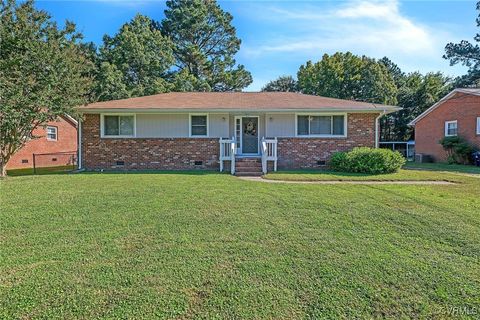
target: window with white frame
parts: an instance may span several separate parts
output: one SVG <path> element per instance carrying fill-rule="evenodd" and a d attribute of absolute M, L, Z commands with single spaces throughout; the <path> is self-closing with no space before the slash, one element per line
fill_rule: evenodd
<path fill-rule="evenodd" d="M 480 134 L 480 117 L 477 117 L 477 121 L 476 132 L 479 136 Z"/>
<path fill-rule="evenodd" d="M 297 115 L 297 136 L 345 136 L 346 130 L 346 115 Z"/>
<path fill-rule="evenodd" d="M 103 136 L 110 137 L 133 137 L 135 130 L 135 117 L 132 115 L 103 115 Z"/>
<path fill-rule="evenodd" d="M 208 116 L 203 114 L 201 115 L 190 115 L 190 135 L 193 136 L 204 136 L 204 137 L 208 136 Z"/>
<path fill-rule="evenodd" d="M 57 127 L 51 126 L 47 126 L 46 130 L 47 136 L 47 140 L 52 141 L 57 141 Z"/>
<path fill-rule="evenodd" d="M 445 136 L 456 136 L 458 131 L 457 121 L 455 120 L 453 121 L 446 121 L 445 124 Z"/>

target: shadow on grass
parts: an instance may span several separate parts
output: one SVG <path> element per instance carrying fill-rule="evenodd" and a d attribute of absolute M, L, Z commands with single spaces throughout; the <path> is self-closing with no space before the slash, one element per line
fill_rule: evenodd
<path fill-rule="evenodd" d="M 413 163 L 408 163 L 402 168 L 408 170 L 414 170 L 437 171 L 442 171 L 460 173 L 476 174 L 480 174 L 480 167 L 475 166 L 471 165 L 451 164 L 445 163 L 419 163 L 411 162 Z"/>
<path fill-rule="evenodd" d="M 88 175 L 107 174 L 150 174 L 171 175 L 211 175 L 226 174 L 230 174 L 227 172 L 219 172 L 218 170 L 210 169 L 183 170 L 134 170 L 130 169 L 128 170 L 115 170 L 93 171 L 85 171 L 77 172 L 76 174 Z"/>
<path fill-rule="evenodd" d="M 225 174 L 230 174 L 227 172 L 219 173 L 221 172 L 211 169 L 182 170 L 112 170 L 107 170 L 99 171 L 101 170 L 91 171 L 74 171 L 73 167 L 67 166 L 69 167 L 59 167 L 37 168 L 36 173 L 34 173 L 33 168 L 19 169 L 13 169 L 7 171 L 7 176 L 14 177 L 20 176 L 41 175 L 51 175 L 74 174 L 86 175 L 109 174 L 143 174 L 182 175 L 195 175 L 197 176 L 202 175 Z"/>
<path fill-rule="evenodd" d="M 34 173 L 34 168 L 15 169 L 7 170 L 7 176 L 15 177 L 17 176 L 40 175 L 51 175 L 56 174 L 54 175 L 71 173 L 76 168 L 73 166 L 56 166 L 54 167 L 49 167 L 37 168 Z"/>
<path fill-rule="evenodd" d="M 329 175 L 333 175 L 343 177 L 370 177 L 381 176 L 384 174 L 376 174 L 360 173 L 356 173 L 344 172 L 322 169 L 302 169 L 298 170 L 280 170 L 275 173 L 284 174 L 288 174 L 297 175 L 295 174 L 310 175 L 308 174 L 317 175 L 322 174 Z"/>

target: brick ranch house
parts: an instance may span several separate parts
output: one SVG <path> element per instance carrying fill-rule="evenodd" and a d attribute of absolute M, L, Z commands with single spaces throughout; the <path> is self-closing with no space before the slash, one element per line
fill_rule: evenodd
<path fill-rule="evenodd" d="M 447 157 L 446 153 L 439 142 L 444 136 L 454 136 L 458 135 L 466 139 L 473 145 L 480 149 L 480 89 L 455 89 L 439 101 L 416 118 L 409 124 L 415 127 L 415 148 L 417 154 L 428 155 L 435 161 L 445 161 Z"/>
<path fill-rule="evenodd" d="M 29 140 L 25 145 L 10 158 L 6 166 L 7 169 L 13 169 L 32 168 L 34 159 L 33 154 L 39 155 L 35 159 L 37 167 L 45 167 L 69 165 L 73 165 L 77 150 L 77 121 L 69 116 L 63 116 L 54 121 L 48 122 L 46 126 L 42 126 L 35 129 L 33 133 L 37 138 Z"/>
<path fill-rule="evenodd" d="M 378 119 L 383 115 L 396 111 L 398 107 L 294 93 L 274 92 L 226 92 L 169 93 L 112 101 L 94 103 L 79 108 L 83 118 L 80 124 L 79 167 L 89 170 L 108 169 L 181 169 L 206 168 L 226 169 L 234 173 L 266 172 L 267 167 L 292 168 L 312 168 L 325 165 L 333 152 L 349 150 L 358 146 L 376 147 L 378 141 Z"/>

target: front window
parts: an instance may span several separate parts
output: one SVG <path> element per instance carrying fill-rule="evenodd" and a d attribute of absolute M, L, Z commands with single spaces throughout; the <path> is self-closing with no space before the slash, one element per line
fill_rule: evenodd
<path fill-rule="evenodd" d="M 332 115 L 328 116 L 310 115 L 297 115 L 297 135 L 302 136 L 345 136 L 345 115 Z"/>
<path fill-rule="evenodd" d="M 104 133 L 103 131 L 104 136 L 113 136 L 134 137 L 134 116 L 132 115 L 125 116 L 113 115 L 105 115 L 104 118 Z"/>
<path fill-rule="evenodd" d="M 208 134 L 208 122 L 207 115 L 191 115 L 191 136 L 207 136 Z"/>
<path fill-rule="evenodd" d="M 456 136 L 458 131 L 457 121 L 456 120 L 454 121 L 449 121 L 445 122 L 445 136 Z"/>
<path fill-rule="evenodd" d="M 47 132 L 47 140 L 54 141 L 58 140 L 57 139 L 57 127 L 49 126 L 48 126 L 46 130 Z"/>

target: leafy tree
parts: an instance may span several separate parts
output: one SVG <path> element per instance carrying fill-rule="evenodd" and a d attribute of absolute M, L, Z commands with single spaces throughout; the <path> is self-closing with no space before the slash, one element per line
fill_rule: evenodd
<path fill-rule="evenodd" d="M 480 87 L 480 48 L 479 44 L 473 44 L 466 40 L 462 40 L 461 42 L 456 44 L 452 43 L 448 43 L 445 48 L 445 53 L 444 58 L 450 60 L 450 64 L 453 65 L 460 63 L 468 67 L 469 67 L 468 73 L 456 80 L 456 87 L 462 87 L 469 86 Z M 474 39 L 476 42 L 480 42 L 480 33 L 477 33 Z M 476 19 L 477 27 L 480 27 L 480 13 Z M 480 0 L 477 4 L 476 9 L 480 12 Z"/>
<path fill-rule="evenodd" d="M 262 89 L 262 91 L 279 92 L 296 92 L 297 90 L 297 82 L 292 76 L 288 76 L 284 75 L 286 76 L 281 76 L 277 79 L 271 81 L 265 85 Z"/>
<path fill-rule="evenodd" d="M 156 29 L 152 20 L 145 16 L 137 15 L 128 23 L 124 24 L 116 35 L 112 37 L 104 35 L 103 44 L 100 48 L 96 92 L 97 100 L 109 100 L 130 97 L 148 95 L 170 91 L 171 87 L 168 81 L 169 71 L 174 62 L 173 51 L 173 46 L 170 40 L 162 35 L 160 31 Z"/>
<path fill-rule="evenodd" d="M 179 92 L 192 92 L 196 91 L 205 92 L 212 91 L 207 81 L 196 78 L 194 75 L 192 75 L 185 69 L 175 74 L 172 82 L 173 88 L 172 86 L 172 91 Z"/>
<path fill-rule="evenodd" d="M 402 109 L 381 119 L 381 141 L 405 141 L 413 138 L 413 128 L 408 125 L 411 121 L 435 103 L 450 91 L 451 87 L 450 79 L 440 72 L 423 75 L 418 72 L 414 72 L 404 76 L 403 80 L 399 80 L 400 85 L 397 96 L 398 104 Z"/>
<path fill-rule="evenodd" d="M 27 140 L 37 138 L 32 134 L 36 128 L 40 127 L 64 114 L 74 114 L 74 107 L 83 104 L 87 101 L 87 94 L 91 87 L 91 80 L 89 76 L 92 71 L 92 64 L 86 55 L 86 51 L 79 44 L 82 35 L 77 32 L 74 24 L 67 21 L 63 29 L 58 28 L 47 13 L 35 9 L 32 1 L 18 3 L 14 0 L 0 1 L 0 167 L 2 176 L 6 174 L 5 167 L 11 156 L 23 146 Z"/>
<path fill-rule="evenodd" d="M 405 79 L 406 75 L 405 74 L 397 64 L 396 64 L 387 57 L 383 57 L 382 59 L 378 60 L 379 63 L 384 65 L 393 78 L 395 83 L 397 87 L 398 88 L 402 87 L 405 83 Z"/>
<path fill-rule="evenodd" d="M 175 64 L 179 71 L 187 70 L 188 74 L 198 79 L 201 83 L 206 82 L 212 91 L 238 91 L 247 86 L 252 82 L 251 74 L 241 65 L 237 65 L 234 56 L 239 50 L 241 41 L 236 35 L 236 31 L 231 23 L 233 18 L 230 14 L 222 10 L 215 0 L 168 0 L 165 12 L 165 18 L 157 27 L 173 41 L 174 47 Z"/>
<path fill-rule="evenodd" d="M 384 64 L 380 63 L 373 59 L 364 56 L 360 57 L 349 52 L 345 53 L 338 52 L 331 56 L 325 54 L 322 59 L 316 63 L 309 61 L 304 65 L 301 66 L 297 74 L 298 82 L 298 89 L 304 93 L 324 96 L 345 99 L 366 101 L 374 103 L 395 104 L 396 100 L 397 88 L 393 78 Z"/>

